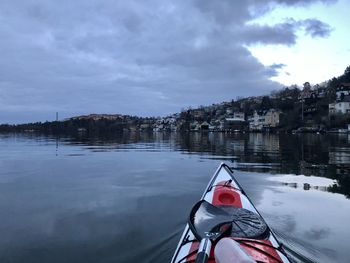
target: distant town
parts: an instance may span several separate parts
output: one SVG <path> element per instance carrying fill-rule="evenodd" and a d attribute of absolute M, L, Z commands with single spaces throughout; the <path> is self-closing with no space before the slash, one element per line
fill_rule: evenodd
<path fill-rule="evenodd" d="M 274 91 L 270 95 L 241 98 L 207 106 L 185 109 L 180 112 L 164 117 L 153 117 L 145 118 L 116 114 L 95 114 L 73 117 L 68 119 L 49 122 L 43 122 L 14 125 L 4 124 L 0 125 L 0 132 L 32 132 L 55 133 L 90 133 L 132 131 L 198 131 L 221 132 L 290 132 L 294 133 L 303 132 L 325 132 L 346 133 L 350 132 L 350 65 L 345 71 L 343 75 L 323 83 L 312 86 L 309 82 L 305 82 L 302 87 L 293 85 L 278 91 Z"/>

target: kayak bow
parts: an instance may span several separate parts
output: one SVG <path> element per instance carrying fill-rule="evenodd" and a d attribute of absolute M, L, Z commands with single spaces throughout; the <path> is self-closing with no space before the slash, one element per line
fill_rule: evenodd
<path fill-rule="evenodd" d="M 272 231 L 268 226 L 235 178 L 231 169 L 222 162 L 210 181 L 201 199 L 192 209 L 189 219 L 171 262 L 172 263 L 207 262 L 212 263 L 233 262 L 286 263 L 291 263 L 283 248 Z M 245 258 L 245 260 L 239 261 L 239 258 Z"/>

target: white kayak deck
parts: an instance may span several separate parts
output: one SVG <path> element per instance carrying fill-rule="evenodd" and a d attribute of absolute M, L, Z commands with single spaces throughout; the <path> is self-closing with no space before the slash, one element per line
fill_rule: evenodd
<path fill-rule="evenodd" d="M 213 197 L 215 189 L 220 182 L 229 182 L 231 187 L 234 188 L 237 193 L 239 193 L 241 202 L 242 208 L 249 210 L 261 216 L 247 196 L 235 178 L 234 179 L 233 173 L 229 167 L 222 162 L 214 174 L 203 194 L 200 200 L 205 200 L 210 203 L 213 203 Z M 190 240 L 195 240 L 195 236 L 190 229 L 187 223 L 173 257 L 170 263 L 178 263 L 193 262 L 193 260 L 189 260 L 189 254 L 193 254 L 193 242 Z M 268 229 L 269 233 L 265 241 L 268 240 L 275 249 L 275 253 L 277 253 L 281 260 L 277 260 L 273 261 L 266 259 L 268 263 L 273 263 L 277 262 L 290 263 L 289 259 L 286 257 L 284 252 L 272 231 Z M 208 262 L 215 262 L 213 259 Z"/>

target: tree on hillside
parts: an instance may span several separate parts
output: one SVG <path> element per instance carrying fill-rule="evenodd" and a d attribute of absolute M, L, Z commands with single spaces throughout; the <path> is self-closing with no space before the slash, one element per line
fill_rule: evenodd
<path fill-rule="evenodd" d="M 335 90 L 340 84 L 340 80 L 339 82 L 338 78 L 334 77 L 328 82 L 328 86 L 330 89 L 334 89 Z"/>
<path fill-rule="evenodd" d="M 309 82 L 305 82 L 303 85 L 303 90 L 311 90 L 311 84 Z"/>
<path fill-rule="evenodd" d="M 267 110 L 272 108 L 272 103 L 270 97 L 266 96 L 265 95 L 262 99 L 262 101 L 260 107 L 261 110 Z"/>
<path fill-rule="evenodd" d="M 350 73 L 350 66 L 348 66 L 345 70 L 344 75 L 349 75 Z"/>
<path fill-rule="evenodd" d="M 350 66 L 348 66 L 345 70 L 343 76 L 340 77 L 342 78 L 341 82 L 350 82 Z"/>

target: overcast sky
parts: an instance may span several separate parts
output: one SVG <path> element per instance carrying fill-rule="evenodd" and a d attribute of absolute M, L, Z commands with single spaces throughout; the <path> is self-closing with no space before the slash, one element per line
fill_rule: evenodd
<path fill-rule="evenodd" d="M 118 113 L 145 116 L 157 116 L 177 112 L 189 106 L 193 107 L 226 101 L 242 96 L 269 94 L 272 90 L 295 83 L 300 84 L 308 80 L 314 84 L 342 74 L 350 59 L 350 49 L 348 45 L 349 1 L 321 0 L 180 0 L 119 1 L 111 0 L 1 0 L 0 5 L 0 123 L 14 123 L 53 120 L 57 111 L 61 118 L 90 113 Z"/>

